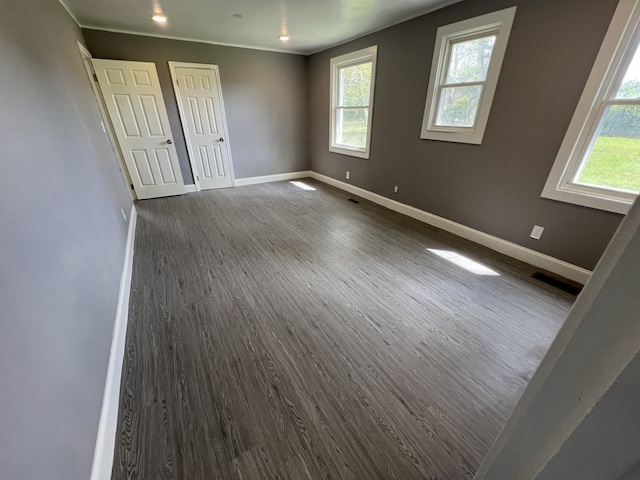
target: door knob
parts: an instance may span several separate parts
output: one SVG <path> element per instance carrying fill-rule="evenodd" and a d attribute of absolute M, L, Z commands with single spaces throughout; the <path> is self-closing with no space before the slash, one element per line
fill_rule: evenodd
<path fill-rule="evenodd" d="M 169 139 L 165 142 L 168 144 L 172 144 L 174 142 L 170 139 Z"/>
<path fill-rule="evenodd" d="M 224 138 L 220 137 L 222 138 L 219 138 L 220 143 L 221 142 L 224 142 Z"/>

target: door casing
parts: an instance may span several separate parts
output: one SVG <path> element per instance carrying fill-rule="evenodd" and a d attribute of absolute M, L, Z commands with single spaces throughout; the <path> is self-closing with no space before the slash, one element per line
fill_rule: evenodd
<path fill-rule="evenodd" d="M 88 76 L 89 82 L 97 103 L 102 119 L 102 125 L 103 129 L 108 135 L 114 154 L 118 161 L 119 167 L 125 181 L 132 200 L 137 200 L 137 196 L 133 188 L 130 176 L 116 138 L 111 121 L 107 112 L 101 92 L 98 86 L 93 65 L 91 61 L 93 57 L 86 47 L 79 42 L 77 43 L 85 70 Z"/>

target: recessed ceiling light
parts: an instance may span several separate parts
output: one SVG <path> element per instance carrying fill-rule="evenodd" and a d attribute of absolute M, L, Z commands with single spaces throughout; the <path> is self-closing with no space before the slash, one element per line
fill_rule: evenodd
<path fill-rule="evenodd" d="M 231 16 L 234 18 L 239 19 L 243 19 L 244 17 L 243 15 L 239 13 L 236 13 Z"/>
<path fill-rule="evenodd" d="M 285 34 L 278 36 L 278 39 L 284 42 L 288 41 L 290 40 L 290 36 Z"/>
<path fill-rule="evenodd" d="M 162 14 L 155 14 L 151 16 L 152 20 L 158 23 L 165 23 L 168 21 L 168 17 L 166 15 Z"/>

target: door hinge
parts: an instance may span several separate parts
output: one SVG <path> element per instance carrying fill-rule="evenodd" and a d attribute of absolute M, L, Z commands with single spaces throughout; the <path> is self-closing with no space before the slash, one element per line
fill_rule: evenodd
<path fill-rule="evenodd" d="M 98 79 L 97 74 L 93 73 L 93 77 L 94 81 L 98 82 Z"/>
<path fill-rule="evenodd" d="M 200 181 L 199 176 L 196 176 L 197 180 Z"/>
<path fill-rule="evenodd" d="M 134 185 L 132 184 L 130 184 L 130 188 L 133 189 L 134 189 Z"/>

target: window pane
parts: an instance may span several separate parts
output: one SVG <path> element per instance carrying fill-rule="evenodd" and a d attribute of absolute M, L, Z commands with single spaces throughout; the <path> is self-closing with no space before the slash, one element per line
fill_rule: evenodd
<path fill-rule="evenodd" d="M 635 192 L 640 191 L 640 106 L 616 105 L 609 108 L 602 126 L 593 147 L 589 153 L 586 161 L 576 176 L 573 182 L 615 189 L 627 190 Z"/>
<path fill-rule="evenodd" d="M 338 106 L 369 106 L 371 82 L 371 72 L 372 62 L 367 62 L 362 64 L 341 68 L 339 70 L 339 89 Z"/>
<path fill-rule="evenodd" d="M 485 81 L 496 37 L 496 35 L 465 41 L 452 44 L 446 80 L 445 84 L 463 83 L 481 81 Z"/>
<path fill-rule="evenodd" d="M 474 127 L 479 102 L 483 86 L 479 86 L 453 87 L 443 88 L 442 91 L 436 125 L 443 126 L 470 127 Z"/>
<path fill-rule="evenodd" d="M 358 108 L 356 109 L 337 109 L 337 143 L 361 148 L 366 148 L 368 117 L 368 108 Z"/>
<path fill-rule="evenodd" d="M 617 93 L 615 98 L 620 99 L 636 99 L 640 98 L 640 48 L 637 48 L 630 64 L 626 72 L 621 85 Z"/>

